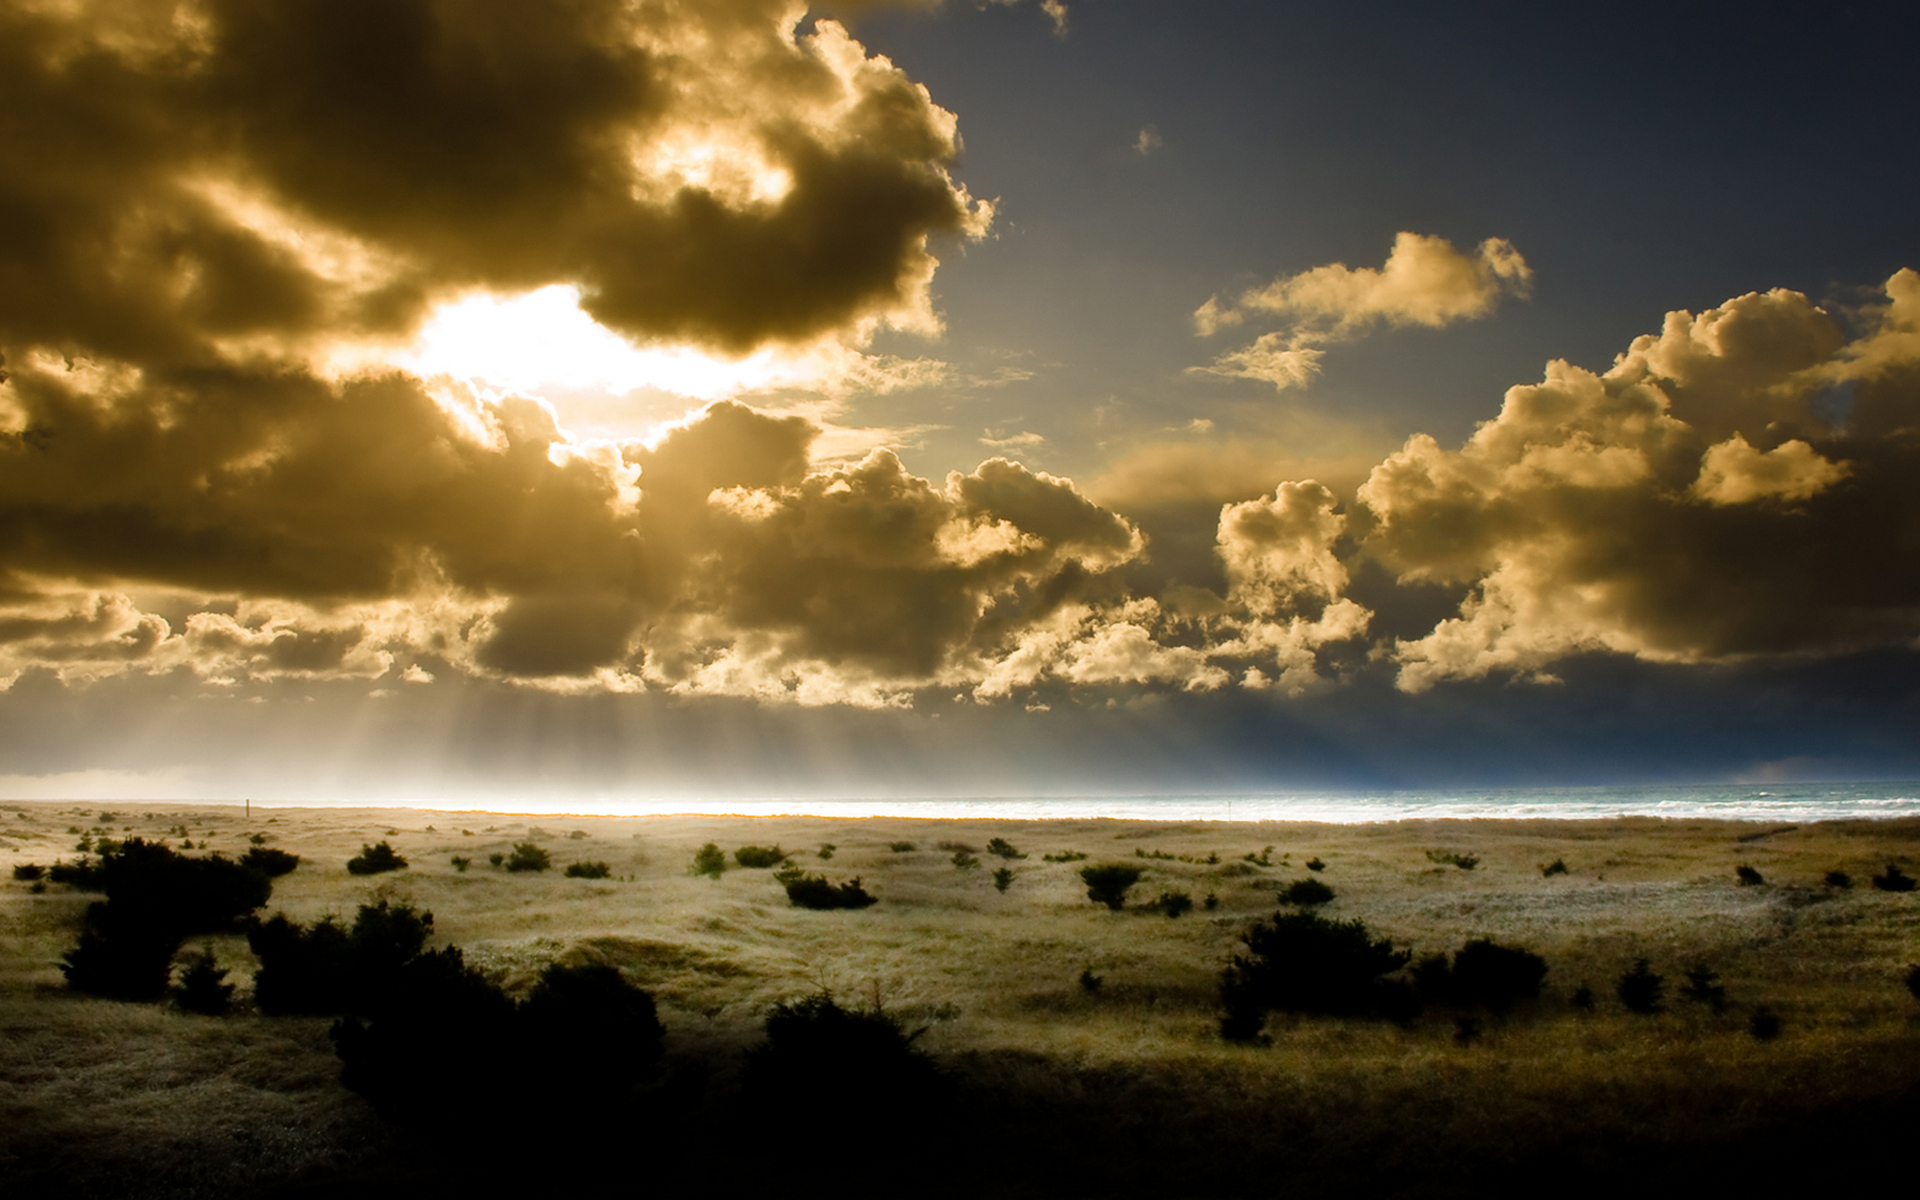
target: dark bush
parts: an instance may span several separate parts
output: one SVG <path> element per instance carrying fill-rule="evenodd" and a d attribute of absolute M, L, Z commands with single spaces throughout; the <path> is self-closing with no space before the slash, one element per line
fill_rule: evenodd
<path fill-rule="evenodd" d="M 453 856 L 449 859 L 451 864 L 457 872 L 464 873 L 471 867 L 471 858 L 462 856 Z"/>
<path fill-rule="evenodd" d="M 506 869 L 511 872 L 543 872 L 551 868 L 550 852 L 531 842 L 524 842 L 515 844 L 505 863 Z"/>
<path fill-rule="evenodd" d="M 1334 889 L 1311 876 L 1293 882 L 1279 894 L 1279 902 L 1305 907 L 1315 906 L 1329 902 L 1335 898 Z"/>
<path fill-rule="evenodd" d="M 829 843 L 823 843 L 817 851 L 817 857 L 822 860 L 831 860 L 838 848 L 835 844 Z"/>
<path fill-rule="evenodd" d="M 635 1087 L 653 1075 L 662 1056 L 664 1034 L 652 995 L 628 980 L 614 967 L 601 964 L 566 966 L 548 965 L 519 1011 L 524 1037 L 537 1048 L 548 1065 L 541 1092 L 576 1109 L 610 1109 L 630 1097 Z"/>
<path fill-rule="evenodd" d="M 1455 852 L 1434 850 L 1425 853 L 1429 861 L 1445 865 L 1453 865 L 1464 870 L 1473 870 L 1480 860 L 1475 856 Z"/>
<path fill-rule="evenodd" d="M 524 1105 L 502 1100 L 503 1095 L 518 1100 L 540 1084 L 540 1060 L 517 1044 L 514 1004 L 507 996 L 467 964 L 457 946 L 412 957 L 362 996 L 352 1015 L 336 1020 L 329 1033 L 342 1064 L 341 1083 L 366 1098 L 383 1116 L 400 1123 L 463 1126 L 529 1115 Z"/>
<path fill-rule="evenodd" d="M 964 850 L 955 850 L 952 855 L 951 862 L 957 869 L 964 870 L 976 869 L 979 865 L 978 858 Z"/>
<path fill-rule="evenodd" d="M 385 900 L 360 907 L 351 931 L 344 930 L 330 917 L 307 929 L 279 914 L 249 930 L 249 945 L 262 965 L 255 975 L 255 1000 L 262 1010 L 271 1014 L 326 1014 L 363 1013 L 375 1007 L 377 997 L 389 989 L 400 968 L 420 955 L 433 929 L 433 916 L 406 903 L 394 904 Z"/>
<path fill-rule="evenodd" d="M 1778 1038 L 1782 1030 L 1782 1019 L 1768 1007 L 1762 1006 L 1753 1011 L 1749 1016 L 1748 1030 L 1751 1037 L 1758 1041 L 1769 1042 Z"/>
<path fill-rule="evenodd" d="M 926 1131 L 941 1126 L 948 1089 L 930 1058 L 913 1046 L 921 1031 L 910 1032 L 877 1006 L 859 1010 L 843 1008 L 825 992 L 797 1001 L 775 1005 L 765 1020 L 765 1042 L 749 1052 L 745 1080 L 749 1098 L 768 1113 L 760 1128 L 789 1136 L 800 1147 L 817 1147 L 823 1136 L 842 1136 L 849 1123 L 857 1123 L 872 1151 L 904 1153 L 923 1144 Z M 910 1129 L 918 1136 L 903 1140 L 901 1134 Z"/>
<path fill-rule="evenodd" d="M 97 892 L 103 888 L 103 876 L 100 864 L 96 861 L 81 859 L 71 862 L 57 861 L 50 866 L 47 875 L 49 881 L 74 887 L 79 890 Z"/>
<path fill-rule="evenodd" d="M 1101 990 L 1104 982 L 1103 977 L 1093 973 L 1090 968 L 1085 968 L 1081 974 L 1078 981 L 1081 988 L 1088 993 L 1096 993 Z"/>
<path fill-rule="evenodd" d="M 1764 884 L 1765 880 L 1761 873 L 1755 868 L 1749 865 L 1742 864 L 1736 867 L 1735 872 L 1738 883 L 1742 886 L 1758 886 Z"/>
<path fill-rule="evenodd" d="M 1454 956 L 1451 972 L 1450 999 L 1458 1007 L 1484 1008 L 1497 1013 L 1507 1011 L 1520 1002 L 1537 998 L 1548 969 L 1545 959 L 1525 949 L 1498 944 L 1488 939 L 1476 939 L 1465 944 Z"/>
<path fill-rule="evenodd" d="M 1411 953 L 1394 949 L 1389 939 L 1375 940 L 1361 921 L 1334 922 L 1310 912 L 1279 914 L 1250 928 L 1242 939 L 1247 953 L 1234 955 L 1221 980 L 1222 1033 L 1231 1040 L 1248 1040 L 1256 1036 L 1265 1013 L 1272 1010 L 1342 1016 L 1403 1014 L 1414 997 L 1406 984 L 1395 987 L 1383 978 L 1407 965 Z"/>
<path fill-rule="evenodd" d="M 396 853 L 387 841 L 373 845 L 364 845 L 361 854 L 349 860 L 346 867 L 350 873 L 356 875 L 369 875 L 407 868 L 407 860 Z"/>
<path fill-rule="evenodd" d="M 889 844 L 890 850 L 895 853 L 906 853 L 916 851 L 916 844 L 910 841 L 894 841 Z"/>
<path fill-rule="evenodd" d="M 1218 896 L 1210 891 L 1203 900 L 1203 908 L 1208 911 L 1213 911 L 1217 909 L 1220 903 Z"/>
<path fill-rule="evenodd" d="M 141 1001 L 157 999 L 166 991 L 171 979 L 171 962 L 181 940 L 180 935 L 130 909 L 96 901 L 87 910 L 78 944 L 64 955 L 61 969 L 69 987 L 75 991 L 110 999 Z"/>
<path fill-rule="evenodd" d="M 1053 854 L 1042 854 L 1043 861 L 1051 863 L 1065 863 L 1085 860 L 1090 856 L 1081 852 L 1069 850 Z"/>
<path fill-rule="evenodd" d="M 225 1016 L 230 1009 L 235 986 L 224 982 L 229 970 L 215 967 L 215 959 L 211 946 L 207 946 L 190 961 L 173 993 L 175 1003 L 184 1011 L 207 1016 Z"/>
<path fill-rule="evenodd" d="M 1483 1034 L 1483 1026 L 1480 1018 L 1470 1015 L 1459 1015 L 1454 1018 L 1455 1031 L 1454 1036 L 1455 1043 L 1463 1047 L 1470 1046 L 1479 1041 Z"/>
<path fill-rule="evenodd" d="M 1616 983 L 1616 995 L 1629 1011 L 1643 1015 L 1650 1015 L 1662 1011 L 1662 999 L 1665 987 L 1664 977 L 1652 972 L 1647 959 L 1639 959 L 1629 971 L 1620 976 Z"/>
<path fill-rule="evenodd" d="M 1243 856 L 1243 861 L 1260 866 L 1272 866 L 1271 853 L 1274 847 L 1269 845 L 1264 847 L 1262 851 L 1257 854 L 1249 853 Z"/>
<path fill-rule="evenodd" d="M 240 865 L 258 871 L 270 878 L 276 878 L 289 874 L 298 867 L 300 856 L 282 850 L 257 846 L 248 850 L 239 860 Z"/>
<path fill-rule="evenodd" d="M 1019 852 L 1005 839 L 997 837 L 990 840 L 987 845 L 987 853 L 994 856 L 1009 860 L 1026 859 L 1027 855 Z"/>
<path fill-rule="evenodd" d="M 18 881 L 31 882 L 41 880 L 45 874 L 45 869 L 38 864 L 24 863 L 15 865 L 12 869 L 12 878 Z"/>
<path fill-rule="evenodd" d="M 1161 892 L 1154 905 L 1169 918 L 1178 918 L 1193 908 L 1193 901 L 1190 895 L 1184 892 Z"/>
<path fill-rule="evenodd" d="M 1570 1005 L 1578 1011 L 1591 1012 L 1596 1006 L 1596 997 L 1590 985 L 1582 984 L 1575 989 L 1569 998 Z"/>
<path fill-rule="evenodd" d="M 690 873 L 718 879 L 726 868 L 726 860 L 724 854 L 716 844 L 709 842 L 700 847 L 695 853 Z"/>
<path fill-rule="evenodd" d="M 1543 877 L 1568 874 L 1569 870 L 1563 859 L 1557 859 L 1552 863 L 1541 868 Z"/>
<path fill-rule="evenodd" d="M 788 858 L 788 854 L 777 845 L 766 847 L 749 845 L 735 849 L 733 856 L 740 867 L 762 869 L 775 867 Z"/>
<path fill-rule="evenodd" d="M 1080 875 L 1087 887 L 1089 900 L 1106 905 L 1112 912 L 1123 909 L 1127 892 L 1137 883 L 1143 873 L 1140 868 L 1127 865 L 1108 864 L 1081 868 Z"/>
<path fill-rule="evenodd" d="M 1317 873 L 1324 871 L 1327 864 L 1316 856 L 1305 863 L 1306 868 Z"/>
<path fill-rule="evenodd" d="M 1685 972 L 1687 981 L 1680 994 L 1690 1001 L 1706 1006 L 1716 1014 L 1722 1013 L 1727 1005 L 1726 988 L 1718 982 L 1718 973 L 1712 969 L 1702 964 L 1690 967 Z"/>
<path fill-rule="evenodd" d="M 1442 953 L 1427 956 L 1413 963 L 1409 973 L 1411 982 L 1416 994 L 1423 1003 L 1441 1006 L 1452 1002 L 1452 970 L 1448 956 Z"/>
<path fill-rule="evenodd" d="M 998 892 L 1004 893 L 1009 889 L 1014 878 L 1014 873 L 1010 868 L 1002 867 L 995 870 L 992 875 L 994 886 Z"/>
<path fill-rule="evenodd" d="M 1920 964 L 1915 964 L 1910 966 L 1904 978 L 1905 987 L 1916 1000 L 1920 1000 Z"/>
<path fill-rule="evenodd" d="M 571 878 L 606 879 L 611 875 L 610 864 L 600 861 L 580 861 L 568 865 L 565 869 L 564 875 Z"/>
<path fill-rule="evenodd" d="M 503 868 L 506 856 L 503 852 L 493 852 L 488 855 L 488 861 L 490 865 L 496 868 Z"/>
<path fill-rule="evenodd" d="M 1889 863 L 1885 873 L 1872 876 L 1872 884 L 1876 889 L 1891 892 L 1909 892 L 1915 889 L 1916 879 L 1907 875 L 1894 863 Z"/>
<path fill-rule="evenodd" d="M 865 908 L 877 902 L 877 898 L 866 892 L 860 879 L 856 878 L 837 886 L 830 883 L 824 877 L 800 873 L 785 877 L 782 881 L 791 904 L 800 907 L 819 910 Z"/>
<path fill-rule="evenodd" d="M 1826 872 L 1824 879 L 1826 886 L 1843 889 L 1850 889 L 1853 885 L 1853 880 L 1847 873 L 1837 870 Z"/>

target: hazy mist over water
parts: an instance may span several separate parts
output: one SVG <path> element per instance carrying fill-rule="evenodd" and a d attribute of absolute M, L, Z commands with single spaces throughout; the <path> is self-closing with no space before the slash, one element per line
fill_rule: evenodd
<path fill-rule="evenodd" d="M 634 798 L 492 800 L 469 811 L 451 803 L 384 803 L 375 806 L 447 811 L 648 815 L 684 814 L 1017 820 L 1106 819 L 1165 821 L 1304 821 L 1342 823 L 1445 819 L 1603 819 L 1627 816 L 1762 821 L 1886 819 L 1920 815 L 1920 781 L 1889 782 L 1411 790 L 1147 794 L 1130 796 L 1038 796 L 826 799 L 810 797 L 738 799 Z M 262 807 L 352 807 L 345 799 L 332 802 L 270 802 Z"/>

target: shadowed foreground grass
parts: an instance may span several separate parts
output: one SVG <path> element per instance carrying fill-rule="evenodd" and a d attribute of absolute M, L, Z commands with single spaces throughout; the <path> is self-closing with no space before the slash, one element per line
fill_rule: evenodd
<path fill-rule="evenodd" d="M 1836 823 L 1781 830 L 1715 822 L 1408 822 L 1376 826 L 683 818 L 559 818 L 363 810 L 275 810 L 244 822 L 237 807 L 120 812 L 26 803 L 0 810 L 0 867 L 74 857 L 75 830 L 189 840 L 235 857 L 257 838 L 303 858 L 262 911 L 309 922 L 376 898 L 407 900 L 435 913 L 434 945 L 456 944 L 497 983 L 522 992 L 548 961 L 608 963 L 654 994 L 667 1032 L 667 1065 L 616 1127 L 514 1139 L 396 1131 L 340 1086 L 325 1019 L 264 1017 L 248 1009 L 253 960 L 239 935 L 205 938 L 240 989 L 241 1012 L 223 1020 L 72 995 L 56 967 L 91 897 L 59 887 L 0 882 L 0 1178 L 24 1196 L 395 1195 L 437 1185 L 746 1194 L 837 1178 L 890 1194 L 1257 1195 L 1356 1185 L 1386 1195 L 1462 1195 L 1500 1188 L 1558 1195 L 1703 1187 L 1864 1184 L 1879 1167 L 1911 1180 L 1907 1136 L 1920 1114 L 1920 1009 L 1900 981 L 1920 952 L 1920 899 L 1866 884 L 1891 862 L 1915 870 L 1915 822 Z M 1336 897 L 1321 910 L 1426 955 L 1484 936 L 1535 950 L 1550 964 L 1545 994 L 1460 1045 L 1445 1013 L 1406 1025 L 1274 1016 L 1264 1046 L 1229 1046 L 1217 1036 L 1219 970 L 1249 924 L 1268 915 L 1311 858 Z M 827 989 L 852 1004 L 880 1000 L 952 1081 L 940 1102 L 883 1095 L 823 1109 L 805 1077 L 772 1106 L 743 1092 L 744 1062 L 771 1005 Z M 813 869 L 835 883 L 858 876 L 879 902 L 867 909 L 817 912 L 791 906 L 770 870 L 731 866 L 716 879 L 691 874 L 694 853 L 704 845 L 836 845 Z M 1638 1017 L 1613 998 L 1613 980 L 1639 957 L 1668 978 L 1667 1012 Z M 1106 861 L 1145 868 L 1121 912 L 1088 901 L 1080 869 Z M 954 860 L 997 837 L 1024 853 L 1006 890 Z M 1724 1013 L 1678 996 L 1688 966 L 1710 965 L 1728 992 Z M 347 859 L 385 839 L 412 865 L 371 879 L 348 874 Z M 528 842 L 550 851 L 555 870 L 517 873 L 483 864 Z M 1166 891 L 1217 902 L 1172 920 L 1147 904 Z M 1763 1005 L 1782 1018 L 1777 1040 L 1755 1040 L 1748 1020 Z M 573 861 L 607 862 L 606 879 L 566 877 Z M 1583 983 L 1598 997 L 1591 1012 L 1569 1002 Z M 1836 869 L 1859 881 L 1850 889 L 1823 882 Z M 540 1097 L 501 1095 L 504 1113 Z"/>

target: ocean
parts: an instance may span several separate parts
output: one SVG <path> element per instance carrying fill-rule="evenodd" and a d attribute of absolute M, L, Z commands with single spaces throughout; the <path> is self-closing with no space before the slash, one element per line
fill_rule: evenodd
<path fill-rule="evenodd" d="M 1019 820 L 1106 818 L 1163 821 L 1303 821 L 1351 823 L 1425 819 L 1598 819 L 1625 816 L 1782 822 L 1920 816 L 1920 781 L 1853 783 L 1267 792 L 1085 796 L 894 798 L 616 798 L 530 800 L 504 804 L 492 800 L 472 806 L 491 811 L 633 815 L 651 814 L 780 815 Z M 414 802 L 407 807 L 444 809 L 468 807 L 459 804 Z"/>

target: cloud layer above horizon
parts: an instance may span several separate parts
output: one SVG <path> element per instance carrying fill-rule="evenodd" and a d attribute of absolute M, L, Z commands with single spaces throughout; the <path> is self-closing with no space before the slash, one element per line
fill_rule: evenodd
<path fill-rule="evenodd" d="M 935 334 L 934 248 L 987 233 L 993 211 L 952 178 L 958 123 L 891 63 L 783 1 L 188 3 L 16 4 L 0 26 L 0 686 L 37 671 L 72 683 L 136 672 L 229 689 L 293 677 L 424 688 L 446 671 L 556 691 L 727 695 L 803 705 L 907 706 L 924 691 L 1034 704 L 1043 691 L 1276 689 L 1301 694 L 1361 671 L 1391 671 L 1407 692 L 1495 674 L 1550 682 L 1556 661 L 1591 652 L 1686 664 L 1836 653 L 1920 637 L 1920 275 L 1901 270 L 1878 303 L 1838 317 L 1792 291 L 1746 294 L 1698 315 L 1676 311 L 1599 373 L 1556 360 L 1456 449 L 1416 433 L 1349 494 L 1305 478 L 1221 506 L 1214 529 L 1219 578 L 1138 586 L 1155 549 L 1134 517 L 1098 504 L 1073 482 L 1001 457 L 925 479 L 883 447 L 850 462 L 817 456 L 817 423 L 722 400 L 646 442 L 580 439 L 542 401 L 340 356 L 341 349 L 400 345 L 442 302 L 570 285 L 588 316 L 632 343 L 733 355 L 826 339 L 861 347 L 879 327 Z M 1318 267 L 1201 307 L 1199 333 L 1281 324 L 1199 370 L 1305 388 L 1326 348 L 1382 330 L 1484 319 L 1533 278 L 1518 250 L 1498 237 L 1463 252 L 1440 238 L 1402 231 L 1381 268 Z M 1349 593 L 1362 566 L 1383 568 L 1404 589 L 1454 588 L 1465 601 L 1417 636 L 1374 635 L 1376 613 Z"/>

